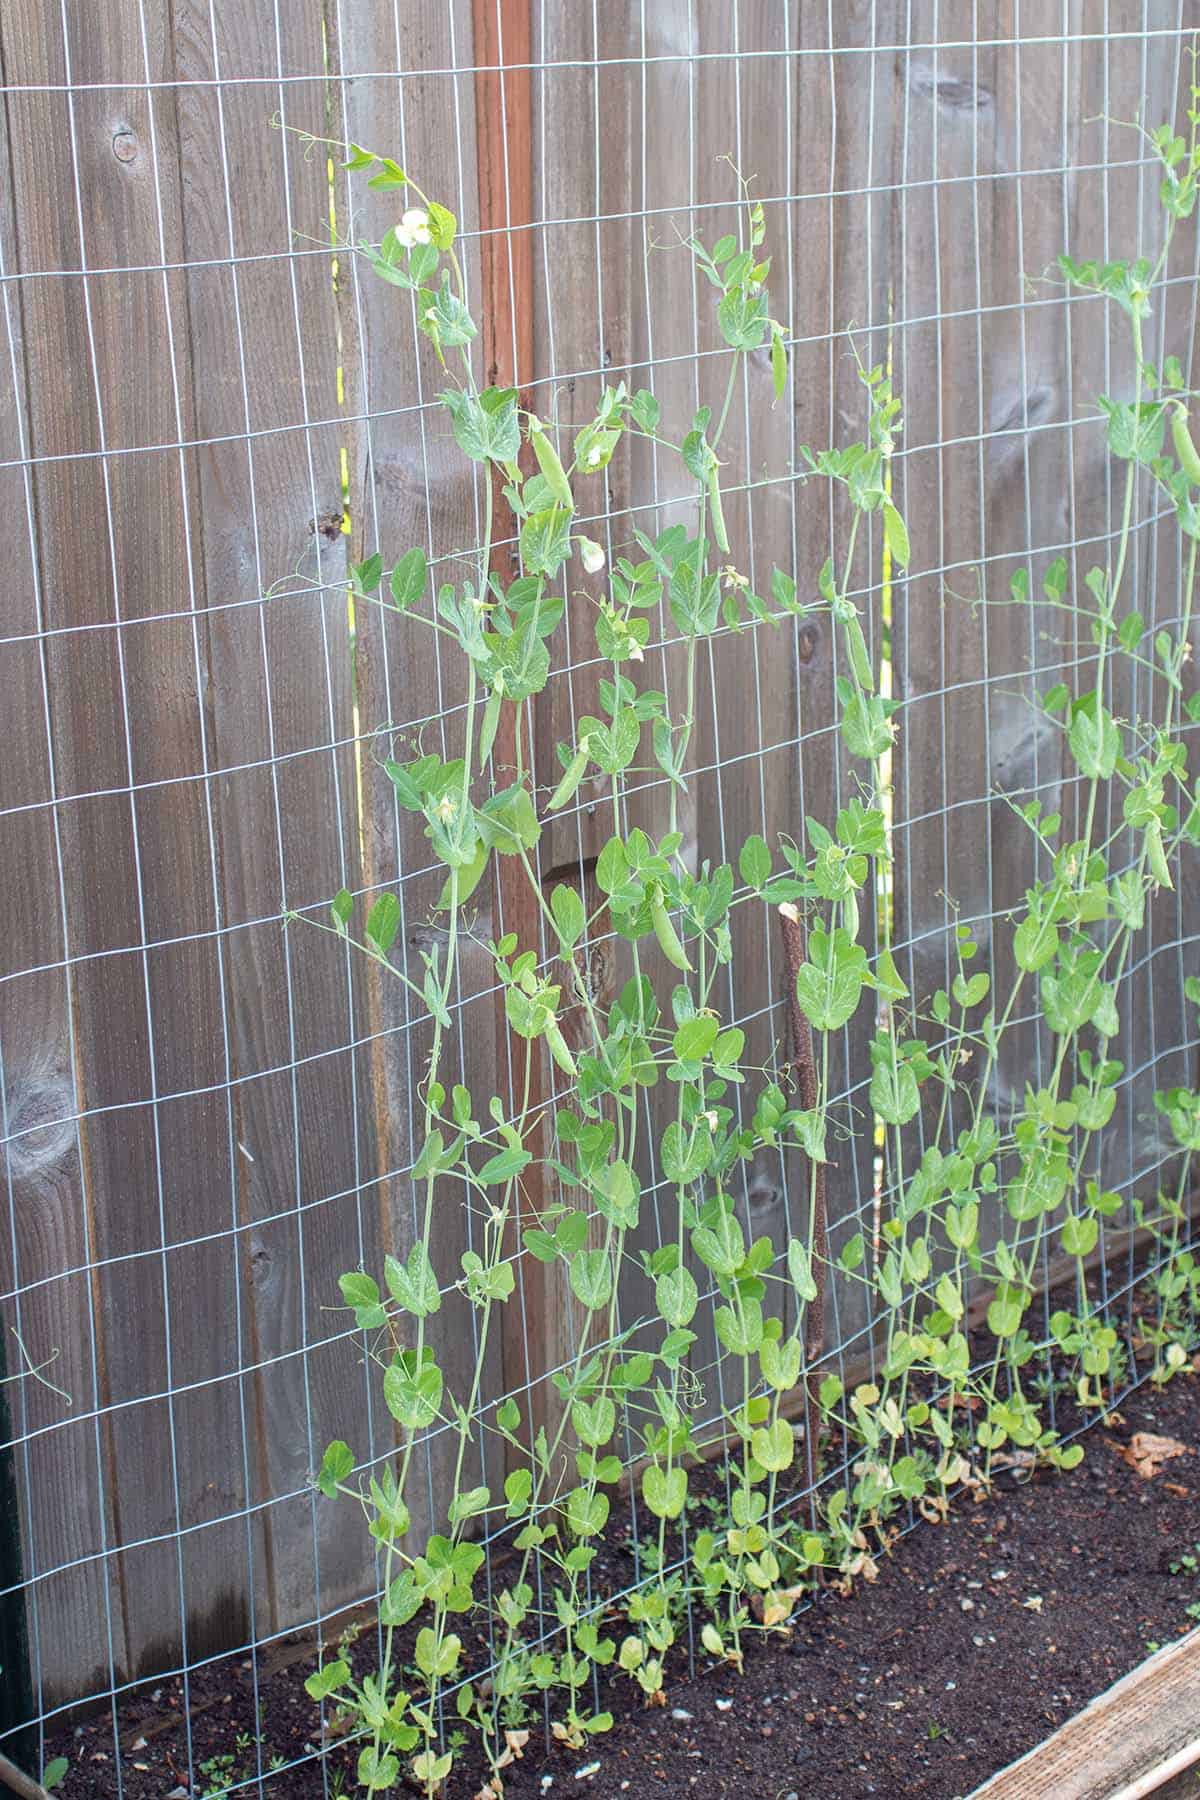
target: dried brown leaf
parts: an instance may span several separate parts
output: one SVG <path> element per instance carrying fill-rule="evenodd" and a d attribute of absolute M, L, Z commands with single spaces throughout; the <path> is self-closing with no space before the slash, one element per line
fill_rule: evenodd
<path fill-rule="evenodd" d="M 1136 1432 L 1127 1445 L 1119 1447 L 1117 1454 L 1143 1479 L 1151 1479 L 1157 1474 L 1164 1463 L 1189 1453 L 1190 1447 L 1173 1438 L 1147 1432 Z"/>

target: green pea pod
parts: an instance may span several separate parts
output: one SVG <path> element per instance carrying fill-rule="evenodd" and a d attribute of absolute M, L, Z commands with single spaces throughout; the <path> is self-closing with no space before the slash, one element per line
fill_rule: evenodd
<path fill-rule="evenodd" d="M 855 610 L 843 620 L 847 646 L 851 663 L 860 685 L 868 692 L 872 692 L 875 686 L 874 675 L 869 654 L 859 618 Z"/>
<path fill-rule="evenodd" d="M 675 968 L 683 972 L 691 972 L 692 966 L 667 912 L 660 887 L 655 884 L 650 897 L 652 923 L 657 942 L 666 960 Z"/>
<path fill-rule="evenodd" d="M 708 487 L 714 535 L 717 546 L 721 553 L 728 554 L 730 547 L 724 518 L 717 462 L 714 457 L 709 466 L 708 477 Z"/>
<path fill-rule="evenodd" d="M 529 429 L 530 438 L 540 470 L 556 500 L 569 512 L 574 512 L 573 495 L 563 467 L 554 447 L 536 419 L 531 419 Z"/>
<path fill-rule="evenodd" d="M 1150 820 L 1146 827 L 1145 843 L 1148 865 L 1155 881 L 1161 886 L 1173 890 L 1173 883 L 1163 844 L 1160 820 L 1156 817 Z"/>
<path fill-rule="evenodd" d="M 1175 402 L 1172 411 L 1172 436 L 1175 452 L 1180 465 L 1192 486 L 1200 486 L 1200 456 L 1190 436 L 1187 409 L 1181 402 Z"/>
<path fill-rule="evenodd" d="M 553 811 L 559 809 L 573 797 L 583 777 L 589 758 L 588 740 L 585 738 L 577 749 L 547 805 L 547 811 Z"/>
<path fill-rule="evenodd" d="M 557 1023 L 552 1020 L 546 1029 L 546 1039 L 555 1063 L 572 1081 L 578 1077 L 577 1065 Z"/>

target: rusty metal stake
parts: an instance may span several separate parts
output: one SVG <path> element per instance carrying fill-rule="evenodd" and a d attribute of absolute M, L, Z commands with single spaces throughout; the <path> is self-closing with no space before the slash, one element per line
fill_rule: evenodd
<path fill-rule="evenodd" d="M 804 1323 L 804 1395 L 805 1437 L 811 1510 L 815 1513 L 815 1489 L 819 1414 L 814 1372 L 824 1352 L 824 1304 L 828 1250 L 824 1163 L 809 1161 L 810 1221 L 809 1253 L 816 1296 L 808 1305 Z M 806 957 L 805 929 L 796 906 L 786 902 L 778 907 L 788 978 L 788 1011 L 792 1067 L 802 1110 L 808 1111 L 817 1107 L 818 1087 L 811 1027 L 798 1001 L 797 977 Z"/>

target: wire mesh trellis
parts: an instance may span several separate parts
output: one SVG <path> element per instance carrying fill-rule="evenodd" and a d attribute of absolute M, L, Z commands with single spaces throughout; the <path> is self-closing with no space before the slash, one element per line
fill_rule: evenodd
<path fill-rule="evenodd" d="M 180 1678 L 186 1779 L 194 1781 L 189 1692 L 203 1670 L 243 1661 L 256 1707 L 272 1646 L 295 1633 L 327 1634 L 378 1592 L 379 1570 L 310 1480 L 327 1438 L 345 1435 L 369 1468 L 394 1449 L 358 1334 L 335 1307 L 338 1273 L 411 1244 L 425 1019 L 338 944 L 280 929 L 288 914 L 322 914 L 333 892 L 396 891 L 410 966 L 436 939 L 437 869 L 374 768 L 384 742 L 450 749 L 466 703 L 459 671 L 392 621 L 346 607 L 348 565 L 416 543 L 449 572 L 482 540 L 482 490 L 452 448 L 408 303 L 370 277 L 345 245 L 379 238 L 391 213 L 297 131 L 392 152 L 458 214 L 469 291 L 509 297 L 500 359 L 545 416 L 583 422 L 604 379 L 646 385 L 676 421 L 710 397 L 729 353 L 709 325 L 679 233 L 724 230 L 736 197 L 727 156 L 762 195 L 792 367 L 783 404 L 752 358 L 739 389 L 724 476 L 734 562 L 759 586 L 774 562 L 811 586 L 827 551 L 831 505 L 800 480 L 799 445 L 836 443 L 860 429 L 853 348 L 892 367 L 907 416 L 892 475 L 916 553 L 903 581 L 873 545 L 869 581 L 856 594 L 903 710 L 894 774 L 895 951 L 912 994 L 949 984 L 953 925 L 969 924 L 984 945 L 1039 871 L 1036 850 L 998 793 L 1057 804 L 1068 778 L 1027 702 L 1092 655 L 1052 634 L 1039 611 L 979 606 L 1061 554 L 1080 580 L 1114 540 L 1120 508 L 1092 399 L 1131 380 L 1099 303 L 1044 279 L 1059 251 L 1115 257 L 1154 247 L 1156 164 L 1118 120 L 1176 116 L 1191 25 L 1176 0 L 1065 0 L 1055 7 L 896 0 L 849 6 L 696 0 L 366 7 L 353 0 L 113 6 L 103 20 L 49 0 L 29 0 L 0 17 L 6 131 L 0 144 L 0 477 L 10 529 L 0 670 L 8 729 L 0 779 L 9 950 L 0 991 L 4 1464 L 13 1523 L 1 1575 L 5 1741 L 41 1750 L 86 1701 L 112 1717 L 114 1791 L 121 1792 L 125 1713 L 147 1681 Z M 808 620 L 785 636 L 719 631 L 710 642 L 686 824 L 690 855 L 723 860 L 745 829 L 798 833 L 854 792 L 836 733 L 833 644 Z M 1148 1096 L 1194 1075 L 1195 1039 L 1183 984 L 1198 933 L 1193 882 L 1153 911 L 1132 963 L 1118 1110 L 1105 1138 L 1108 1187 L 1143 1194 L 1171 1156 Z M 484 1409 L 513 1394 L 545 1418 L 581 1327 L 569 1289 L 513 1248 L 518 1286 L 487 1374 Z M 615 458 L 586 526 L 615 556 L 638 524 L 669 525 L 691 502 L 655 448 Z M 533 729 L 534 774 L 544 783 L 596 689 L 586 601 L 567 607 Z M 451 1010 L 456 1066 L 473 1092 L 514 1095 L 490 960 L 468 944 Z M 781 962 L 763 924 L 745 927 L 725 1008 L 764 1067 L 782 1040 Z M 875 1224 L 879 1177 L 870 1130 L 842 1144 L 829 1192 L 833 1251 Z M 1132 579 L 1163 626 L 1179 618 L 1182 576 L 1165 522 L 1147 503 L 1135 524 Z M 861 1281 L 833 1280 L 826 1335 L 831 1368 L 871 1368 L 879 1301 Z M 588 888 L 605 827 L 581 804 L 545 828 L 538 872 Z M 1189 364 L 1195 336 L 1196 236 L 1186 232 L 1149 332 Z M 796 1200 L 781 1164 L 762 1157 L 745 1182 L 748 1234 L 786 1241 Z M 847 1116 L 868 1117 L 868 1023 L 841 1031 L 832 1083 Z M 476 1321 L 453 1285 L 444 1290 L 437 1345 L 449 1381 L 474 1367 Z M 1129 1314 L 1135 1239 L 1110 1226 L 1097 1273 L 1106 1312 Z M 1039 1075 L 1045 1045 L 1035 1014 L 1016 1020 L 998 1105 Z M 423 1444 L 423 1526 L 439 1521 L 451 1454 L 444 1426 Z M 661 832 L 665 778 L 650 772 L 630 786 L 628 820 Z M 468 1209 L 439 1219 L 441 1267 L 454 1270 L 475 1229 Z M 712 1331 L 692 1358 L 713 1419 L 723 1397 Z M 651 654 L 666 692 L 681 676 L 669 619 Z M 647 1174 L 641 1243 L 661 1237 L 660 1181 Z M 626 1325 L 653 1311 L 636 1268 L 622 1290 Z M 504 892 L 480 905 L 479 940 L 509 927 Z M 276 1774 L 260 1741 L 238 1783 L 263 1788 Z M 590 945 L 598 992 L 613 982 L 611 948 Z"/>

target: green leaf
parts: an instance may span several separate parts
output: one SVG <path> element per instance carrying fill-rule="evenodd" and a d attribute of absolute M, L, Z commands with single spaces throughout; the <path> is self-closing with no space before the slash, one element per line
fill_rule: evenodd
<path fill-rule="evenodd" d="M 379 896 L 371 906 L 365 925 L 365 936 L 367 943 L 381 955 L 385 957 L 396 937 L 401 921 L 401 910 L 399 902 L 394 894 L 386 893 Z"/>
<path fill-rule="evenodd" d="M 339 1286 L 345 1303 L 354 1310 L 357 1325 L 362 1329 L 372 1330 L 386 1323 L 386 1312 L 380 1301 L 380 1291 L 374 1279 L 360 1270 L 339 1276 Z"/>
<path fill-rule="evenodd" d="M 1094 693 L 1075 703 L 1067 739 L 1079 770 L 1086 778 L 1109 779 L 1114 773 L 1121 746 L 1120 733 L 1113 718 L 1102 706 L 1097 708 Z"/>
<path fill-rule="evenodd" d="M 1026 972 L 1036 972 L 1053 960 L 1058 948 L 1059 936 L 1056 925 L 1030 914 L 1020 922 L 1014 934 L 1013 945 L 1014 955 L 1019 967 Z"/>
<path fill-rule="evenodd" d="M 793 1238 L 789 1241 L 787 1259 L 789 1275 L 798 1296 L 803 1303 L 815 1300 L 818 1295 L 817 1284 L 813 1278 L 809 1251 L 801 1241 Z"/>
<path fill-rule="evenodd" d="M 603 1530 L 609 1516 L 610 1502 L 606 1495 L 594 1491 L 590 1492 L 586 1487 L 578 1487 L 572 1491 L 567 1500 L 567 1524 L 572 1534 L 578 1539 L 596 1535 Z"/>
<path fill-rule="evenodd" d="M 419 1319 L 438 1311 L 440 1307 L 440 1295 L 437 1279 L 424 1244 L 419 1241 L 414 1243 L 404 1265 L 390 1255 L 385 1257 L 384 1272 L 389 1292 L 400 1307 Z"/>
<path fill-rule="evenodd" d="M 577 890 L 569 884 L 559 883 L 552 890 L 550 902 L 551 910 L 559 936 L 560 948 L 564 954 L 569 953 L 582 936 L 585 928 L 586 916 L 583 902 Z"/>
<path fill-rule="evenodd" d="M 859 1232 L 851 1237 L 843 1247 L 837 1259 L 840 1266 L 850 1273 L 860 1266 L 864 1260 L 865 1246 L 863 1233 Z"/>
<path fill-rule="evenodd" d="M 510 1520 L 521 1517 L 526 1511 L 532 1493 L 533 1481 L 533 1473 L 529 1467 L 522 1466 L 510 1472 L 505 1480 L 504 1488 L 507 1505 L 507 1516 Z"/>
<path fill-rule="evenodd" d="M 432 1423 L 438 1415 L 442 1395 L 443 1378 L 440 1370 L 434 1362 L 425 1362 L 414 1374 L 401 1356 L 396 1358 L 385 1372 L 383 1387 L 385 1402 L 393 1416 L 408 1430 L 420 1430 Z"/>
<path fill-rule="evenodd" d="M 444 392 L 440 397 L 451 415 L 455 439 L 462 451 L 472 460 L 485 461 L 491 459 L 502 464 L 516 463 L 521 444 L 517 404 L 517 390 L 489 388 L 477 395 L 453 389 Z"/>
<path fill-rule="evenodd" d="M 820 928 L 810 933 L 809 960 L 799 970 L 796 983 L 797 997 L 801 1007 L 815 1029 L 829 1031 L 838 1029 L 848 1021 L 858 1006 L 867 973 L 867 957 L 864 949 L 852 941 L 846 929 L 839 927 L 830 935 Z"/>
<path fill-rule="evenodd" d="M 745 1245 L 740 1223 L 730 1214 L 722 1213 L 715 1226 L 698 1225 L 691 1233 L 692 1247 L 700 1261 L 717 1276 L 727 1277 L 735 1275 L 745 1258 Z"/>
<path fill-rule="evenodd" d="M 1061 1233 L 1062 1248 L 1067 1254 L 1082 1258 L 1089 1255 L 1095 1247 L 1098 1239 L 1098 1220 L 1090 1215 L 1070 1215 L 1063 1221 Z"/>
<path fill-rule="evenodd" d="M 351 1672 L 349 1665 L 340 1657 L 323 1665 L 307 1677 L 304 1684 L 306 1692 L 315 1701 L 319 1702 L 332 1694 L 350 1678 Z"/>
<path fill-rule="evenodd" d="M 555 506 L 532 513 L 523 525 L 520 535 L 520 548 L 524 568 L 529 574 L 553 576 L 570 555 L 571 518 L 561 507 Z"/>
<path fill-rule="evenodd" d="M 330 912 L 336 929 L 340 935 L 345 936 L 353 913 L 354 903 L 353 897 L 349 890 L 344 888 L 339 891 L 330 904 Z"/>
<path fill-rule="evenodd" d="M 490 1492 L 487 1486 L 478 1486 L 457 1495 L 451 1502 L 448 1514 L 451 1523 L 455 1524 L 486 1511 L 490 1503 Z"/>
<path fill-rule="evenodd" d="M 360 1754 L 356 1770 L 358 1783 L 370 1792 L 387 1790 L 395 1785 L 399 1777 L 400 1768 L 398 1758 L 389 1752 L 377 1753 L 373 1747 L 367 1747 Z"/>
<path fill-rule="evenodd" d="M 883 696 L 867 693 L 854 695 L 845 703 L 841 723 L 842 736 L 850 753 L 865 760 L 877 760 L 892 748 L 892 732 L 888 719 L 888 709 Z"/>
<path fill-rule="evenodd" d="M 489 1157 L 477 1172 L 477 1178 L 485 1185 L 498 1185 L 521 1173 L 532 1159 L 531 1153 L 523 1149 L 510 1147 Z"/>
<path fill-rule="evenodd" d="M 717 1336 L 733 1356 L 747 1357 L 757 1353 L 763 1340 L 763 1320 L 761 1308 L 756 1301 L 744 1300 L 740 1312 L 725 1306 L 715 1308 L 713 1318 Z"/>
<path fill-rule="evenodd" d="M 739 874 L 746 884 L 757 891 L 761 890 L 771 875 L 772 859 L 769 847 L 761 836 L 752 835 L 743 844 L 738 860 Z"/>
<path fill-rule="evenodd" d="M 516 785 L 491 796 L 477 812 L 477 821 L 484 843 L 504 855 L 518 854 L 535 847 L 541 836 L 541 825 L 537 819 L 529 789 L 521 785 Z"/>
<path fill-rule="evenodd" d="M 597 1311 L 608 1303 L 612 1292 L 612 1269 L 608 1252 L 603 1248 L 578 1251 L 570 1262 L 570 1280 L 572 1289 L 578 1299 L 588 1310 Z"/>
<path fill-rule="evenodd" d="M 424 595 L 428 573 L 427 560 L 424 550 L 415 546 L 407 552 L 394 567 L 390 580 L 390 588 L 393 601 L 399 610 L 406 611 L 418 605 Z"/>
<path fill-rule="evenodd" d="M 920 1097 L 916 1077 L 910 1061 L 895 1061 L 889 1039 L 881 1037 L 872 1042 L 871 1053 L 874 1066 L 869 1091 L 871 1108 L 885 1123 L 896 1126 L 904 1125 L 920 1111 Z"/>
<path fill-rule="evenodd" d="M 727 343 L 735 350 L 747 351 L 756 349 L 762 344 L 769 321 L 768 315 L 769 301 L 762 287 L 739 287 L 726 294 L 718 307 L 718 324 Z"/>
<path fill-rule="evenodd" d="M 353 1453 L 343 1440 L 332 1440 L 326 1448 L 317 1477 L 317 1486 L 326 1497 L 335 1498 L 338 1484 L 345 1481 L 352 1472 L 354 1465 Z"/>
<path fill-rule="evenodd" d="M 772 1338 L 764 1337 L 759 1353 L 763 1377 L 777 1391 L 787 1391 L 795 1387 L 799 1380 L 802 1357 L 802 1347 L 798 1337 L 791 1337 L 781 1344 Z"/>
<path fill-rule="evenodd" d="M 935 1295 L 939 1306 L 952 1321 L 956 1321 L 963 1316 L 964 1304 L 960 1288 L 951 1276 L 947 1273 L 940 1277 L 935 1290 Z"/>
<path fill-rule="evenodd" d="M 989 990 L 990 979 L 987 973 L 981 972 L 967 979 L 960 975 L 956 976 L 952 985 L 953 997 L 962 1009 L 968 1009 L 980 1003 L 986 996 Z"/>
<path fill-rule="evenodd" d="M 682 1062 L 701 1062 L 717 1041 L 720 1030 L 719 1020 L 708 1014 L 701 1014 L 684 1022 L 674 1034 L 673 1045 L 674 1055 Z"/>
<path fill-rule="evenodd" d="M 909 536 L 904 520 L 894 505 L 889 501 L 885 501 L 882 510 L 885 543 L 893 561 L 902 567 L 907 567 L 910 557 L 910 545 Z"/>
<path fill-rule="evenodd" d="M 989 1305 L 987 1315 L 988 1329 L 998 1338 L 1006 1338 L 1015 1335 L 1020 1326 L 1022 1314 L 1022 1307 L 1019 1297 L 1010 1293 L 998 1294 Z"/>
<path fill-rule="evenodd" d="M 438 250 L 447 251 L 453 246 L 457 228 L 456 216 L 442 205 L 431 200 L 426 202 L 426 208 L 429 225 L 431 242 Z"/>
<path fill-rule="evenodd" d="M 642 1487 L 643 1499 L 649 1511 L 656 1517 L 669 1520 L 679 1517 L 683 1510 L 687 1496 L 687 1472 L 678 1466 L 667 1470 L 652 1462 L 643 1472 Z"/>
<path fill-rule="evenodd" d="M 794 1438 L 787 1420 L 777 1419 L 770 1426 L 753 1430 L 751 1437 L 751 1451 L 754 1458 L 762 1467 L 770 1472 L 780 1472 L 790 1467 L 794 1457 Z"/>

